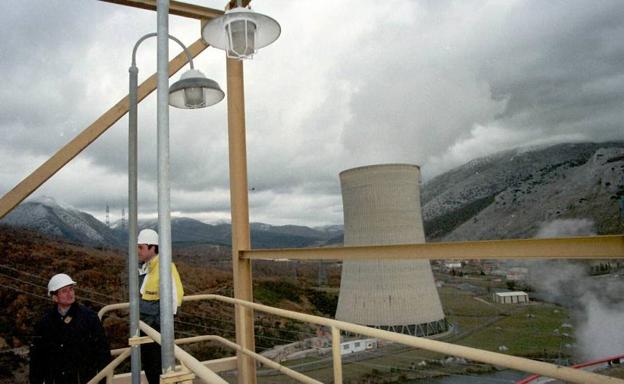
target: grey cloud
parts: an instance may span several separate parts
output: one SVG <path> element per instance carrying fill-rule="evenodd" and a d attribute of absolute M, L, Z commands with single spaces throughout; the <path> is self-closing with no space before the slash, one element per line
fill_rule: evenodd
<path fill-rule="evenodd" d="M 337 4 L 330 15 L 315 2 L 258 3 L 256 10 L 272 15 L 282 23 L 283 33 L 279 40 L 245 64 L 248 169 L 252 214 L 265 221 L 292 220 L 296 223 L 326 219 L 341 222 L 338 172 L 355 166 L 384 162 L 408 162 L 423 165 L 423 175 L 439 173 L 472 158 L 519 145 L 572 139 L 579 140 L 622 139 L 624 76 L 621 69 L 624 5 L 619 1 L 500 2 L 397 1 L 391 4 L 370 0 Z M 76 2 L 72 0 L 11 1 L 0 17 L 0 33 L 9 37 L 0 44 L 3 89 L 0 93 L 0 128 L 2 157 L 25 156 L 15 171 L 0 169 L 0 174 L 19 173 L 3 179 L 1 194 L 12 187 L 6 180 L 19 180 L 55 151 L 126 94 L 128 68 L 132 46 L 142 34 L 154 31 L 154 13 L 101 2 Z M 209 216 L 201 210 L 215 210 L 213 217 L 224 217 L 228 202 L 222 195 L 229 185 L 226 101 L 205 111 L 170 111 L 172 205 L 180 211 Z M 102 205 L 101 201 L 122 202 L 125 186 L 108 185 L 125 183 L 127 163 L 127 119 L 123 119 L 75 159 L 75 170 L 63 171 L 46 183 L 45 189 L 71 197 L 69 203 L 88 210 Z M 139 108 L 139 169 L 142 210 L 155 210 L 156 173 L 155 98 L 152 94 Z M 223 53 L 210 50 L 198 57 L 195 65 L 226 88 Z M 140 80 L 154 71 L 153 41 L 139 51 Z M 197 37 L 197 26 L 172 18 L 170 31 L 188 42 Z M 41 94 L 28 94 L 26 82 L 29 77 L 47 89 Z M 85 176 L 87 188 L 63 175 Z M 220 8 L 222 4 L 211 2 L 208 6 Z M 94 177 L 84 175 L 95 168 Z"/>
<path fill-rule="evenodd" d="M 499 118 L 512 121 L 517 128 L 541 127 L 547 135 L 549 130 L 560 132 L 571 128 L 577 131 L 598 128 L 597 138 L 609 133 L 611 129 L 600 126 L 574 126 L 574 122 L 590 115 L 601 115 L 614 111 L 623 100 L 623 88 L 595 87 L 596 81 L 607 83 L 614 82 L 621 84 L 622 71 L 620 64 L 624 58 L 624 50 L 621 45 L 615 45 L 624 35 L 621 25 L 624 9 L 620 2 L 603 2 L 599 8 L 592 2 L 574 1 L 576 2 L 521 3 L 510 12 L 498 39 L 489 42 L 479 52 L 488 56 L 481 69 L 481 75 L 491 84 L 494 96 L 508 98 L 507 108 Z"/>
<path fill-rule="evenodd" d="M 66 1 L 36 1 L 28 3 L 12 1 L 4 5 L 0 25 L 0 34 L 5 37 L 2 46 L 2 74 L 3 86 L 0 92 L 0 134 L 11 139 L 11 146 L 25 148 L 31 152 L 47 153 L 64 141 L 61 136 L 72 122 L 73 111 L 76 101 L 84 98 L 84 88 L 77 69 L 81 66 L 81 48 L 93 36 L 86 22 L 76 24 L 75 20 L 86 20 L 95 16 L 93 8 L 83 3 L 70 4 Z"/>
<path fill-rule="evenodd" d="M 353 154 L 368 159 L 407 161 L 425 164 L 433 157 L 445 162 L 443 155 L 454 144 L 474 139 L 469 133 L 475 125 L 495 125 L 528 132 L 535 138 L 582 136 L 592 140 L 605 140 L 621 137 L 622 106 L 623 96 L 621 61 L 624 49 L 612 42 L 621 40 L 624 32 L 619 22 L 624 14 L 624 7 L 618 2 L 604 3 L 604 8 L 588 2 L 538 4 L 529 2 L 510 5 L 501 4 L 496 12 L 458 9 L 457 5 L 442 9 L 435 7 L 428 16 L 440 23 L 429 31 L 413 27 L 410 40 L 400 39 L 401 32 L 384 26 L 384 34 L 373 32 L 362 38 L 362 54 L 356 54 L 353 61 L 366 62 L 367 76 L 352 101 L 354 119 L 344 130 L 343 141 Z M 345 66 L 349 71 L 344 76 L 362 76 L 356 63 Z M 473 22 L 455 25 L 450 20 L 454 17 Z M 393 52 L 390 56 L 377 52 Z M 437 39 L 429 35 L 439 33 Z"/>

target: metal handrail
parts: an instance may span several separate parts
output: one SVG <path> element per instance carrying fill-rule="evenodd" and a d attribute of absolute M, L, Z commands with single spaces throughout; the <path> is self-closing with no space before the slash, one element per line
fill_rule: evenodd
<path fill-rule="evenodd" d="M 87 384 L 97 384 L 102 379 L 106 376 L 106 383 L 108 384 L 112 383 L 113 374 L 116 367 L 123 362 L 126 358 L 130 356 L 130 348 L 125 348 L 119 355 L 95 376 L 90 380 L 89 380 Z"/>
<path fill-rule="evenodd" d="M 201 379 L 208 383 L 227 384 L 227 382 L 211 370 L 203 365 L 202 363 L 181 348 L 174 344 L 174 355 L 184 366 L 195 374 Z M 153 328 L 141 321 L 139 324 L 141 330 L 149 337 L 156 342 L 160 344 L 161 342 L 161 334 Z"/>
<path fill-rule="evenodd" d="M 322 384 L 322 382 L 311 378 L 287 367 L 281 365 L 251 350 L 244 348 L 233 342 L 222 337 L 214 335 L 203 335 L 175 340 L 174 355 L 190 370 L 197 374 L 196 369 L 202 371 L 197 375 L 209 383 L 226 383 L 224 381 L 189 354 L 176 345 L 202 341 L 215 341 L 220 343 L 225 346 L 245 354 L 251 357 L 265 365 L 278 371 L 302 383 L 311 384 Z M 140 321 L 140 326 L 141 330 L 156 342 L 160 343 L 160 334 L 155 330 L 144 323 Z M 120 303 L 104 306 L 98 313 L 100 319 L 109 311 L 120 309 L 125 309 L 129 307 L 129 303 Z M 121 354 L 115 361 L 123 361 L 129 354 L 129 348 L 114 350 L 114 354 Z M 120 363 L 117 363 L 109 369 L 108 365 L 103 371 L 108 374 L 112 374 L 112 370 Z M 195 296 L 186 296 L 184 300 L 191 301 L 195 301 Z M 98 380 L 104 377 L 103 375 L 98 375 Z M 98 382 L 93 379 L 94 383 Z"/>
<path fill-rule="evenodd" d="M 467 359 L 530 373 L 535 373 L 572 383 L 585 384 L 592 384 L 615 383 L 624 384 L 624 380 L 593 373 L 533 360 L 444 342 L 386 331 L 336 320 L 277 308 L 214 294 L 185 296 L 183 301 L 215 300 L 304 322 L 330 327 L 332 331 L 332 351 L 334 359 L 334 383 L 342 383 L 342 371 L 340 359 L 340 331 L 346 331 L 367 336 L 386 340 L 426 350 L 459 357 Z M 104 307 L 99 313 L 103 315 L 110 310 L 123 308 L 123 304 L 115 304 Z M 238 346 L 237 350 L 256 358 L 255 352 L 249 351 Z"/>
<path fill-rule="evenodd" d="M 205 340 L 209 340 L 216 341 L 228 347 L 252 357 L 264 365 L 276 370 L 302 383 L 311 384 L 321 384 L 323 383 L 277 363 L 253 351 L 242 347 L 235 343 L 222 337 L 214 335 L 208 335 L 206 336 L 200 336 Z"/>

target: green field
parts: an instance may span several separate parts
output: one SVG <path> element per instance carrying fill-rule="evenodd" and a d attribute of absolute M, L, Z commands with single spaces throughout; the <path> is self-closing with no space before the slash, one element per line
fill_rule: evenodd
<path fill-rule="evenodd" d="M 565 309 L 552 304 L 533 302 L 524 305 L 512 304 L 496 304 L 489 302 L 486 294 L 480 295 L 460 289 L 455 284 L 447 284 L 438 289 L 447 319 L 456 327 L 454 333 L 440 340 L 462 345 L 530 358 L 551 360 L 569 355 L 572 351 L 564 346 L 574 344 L 573 329 L 561 328 L 562 324 L 571 322 Z M 367 359 L 355 362 L 343 361 L 343 374 L 345 383 L 356 383 L 399 382 L 410 379 L 430 377 L 449 374 L 470 374 L 491 372 L 494 368 L 487 365 L 453 360 L 439 354 L 396 345 L 391 345 L 384 348 L 382 356 L 369 355 Z M 325 363 L 323 368 L 319 359 L 307 359 L 303 361 L 295 361 L 287 363 L 294 369 L 323 382 L 331 382 L 333 376 L 331 366 L 331 355 L 320 359 Z M 292 381 L 285 376 L 259 376 L 259 383 L 286 383 Z M 567 331 L 572 336 L 564 336 Z"/>

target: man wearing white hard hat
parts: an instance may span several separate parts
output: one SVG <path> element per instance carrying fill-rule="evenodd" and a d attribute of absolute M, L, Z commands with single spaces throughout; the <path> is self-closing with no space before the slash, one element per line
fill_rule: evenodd
<path fill-rule="evenodd" d="M 139 270 L 139 281 L 140 293 L 139 308 L 141 321 L 160 331 L 160 310 L 159 277 L 158 233 L 151 229 L 143 229 L 139 233 L 137 241 L 139 260 L 142 264 Z M 159 382 L 162 371 L 161 362 L 161 352 L 160 345 L 156 343 L 150 343 L 141 345 L 142 365 L 149 383 L 154 384 Z M 182 283 L 176 267 L 172 262 L 171 270 L 173 313 L 177 313 L 177 307 L 181 305 L 184 293 Z"/>
<path fill-rule="evenodd" d="M 110 351 L 108 341 L 99 318 L 94 311 L 76 302 L 74 290 L 76 283 L 67 274 L 61 273 L 53 276 L 48 283 L 48 295 L 52 297 L 54 305 L 37 324 L 30 348 L 30 373 L 29 378 L 31 384 L 50 383 L 64 383 L 71 384 L 86 383 L 110 362 Z"/>

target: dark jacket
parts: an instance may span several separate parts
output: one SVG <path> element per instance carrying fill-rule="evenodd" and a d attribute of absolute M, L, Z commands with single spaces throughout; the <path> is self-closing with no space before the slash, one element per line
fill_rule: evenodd
<path fill-rule="evenodd" d="M 33 339 L 30 349 L 30 384 L 46 383 L 63 384 L 86 383 L 110 362 L 110 348 L 103 327 L 96 313 L 82 305 L 74 303 L 64 317 L 58 311 L 56 305 L 46 313 L 40 322 L 36 325 Z"/>

